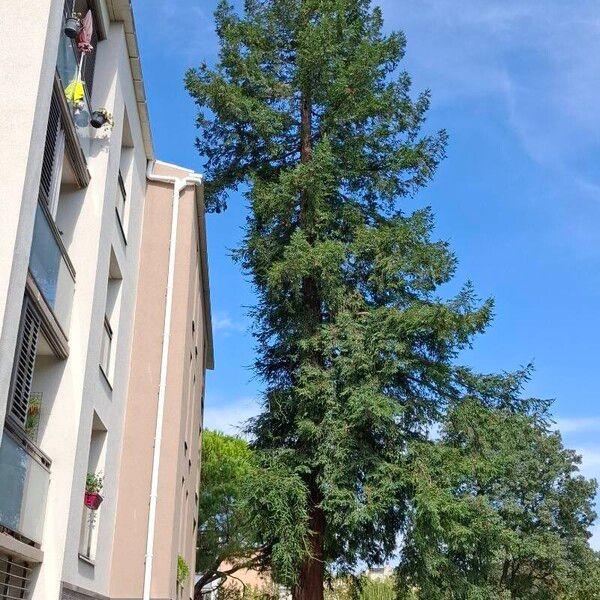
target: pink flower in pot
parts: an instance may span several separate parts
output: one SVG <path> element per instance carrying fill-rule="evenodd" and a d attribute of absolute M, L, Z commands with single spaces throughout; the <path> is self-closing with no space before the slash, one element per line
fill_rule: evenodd
<path fill-rule="evenodd" d="M 104 498 L 99 494 L 103 486 L 103 478 L 101 474 L 88 473 L 86 480 L 86 487 L 84 495 L 84 505 L 91 510 L 97 510 L 102 502 Z"/>

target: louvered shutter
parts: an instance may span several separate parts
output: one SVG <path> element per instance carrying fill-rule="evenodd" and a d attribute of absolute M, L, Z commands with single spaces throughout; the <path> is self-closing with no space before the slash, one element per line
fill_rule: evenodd
<path fill-rule="evenodd" d="M 48 205 L 50 204 L 53 182 L 54 168 L 56 157 L 58 135 L 60 128 L 60 106 L 55 94 L 52 94 L 46 137 L 45 142 L 39 193 L 41 199 Z"/>
<path fill-rule="evenodd" d="M 18 342 L 13 371 L 10 396 L 10 415 L 20 424 L 25 427 L 27 419 L 29 400 L 34 369 L 37 346 L 41 322 L 40 317 L 28 296 L 25 296 L 20 323 Z"/>
<path fill-rule="evenodd" d="M 4 554 L 0 554 L 0 600 L 18 600 L 28 598 L 28 586 L 31 572 L 31 568 L 25 563 L 10 556 Z"/>

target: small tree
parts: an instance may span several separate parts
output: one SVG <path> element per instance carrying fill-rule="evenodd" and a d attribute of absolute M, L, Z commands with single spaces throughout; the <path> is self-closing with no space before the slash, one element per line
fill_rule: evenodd
<path fill-rule="evenodd" d="M 266 557 L 283 557 L 300 553 L 305 549 L 297 547 L 303 540 L 303 529 L 294 528 L 297 519 L 302 523 L 306 516 L 303 504 L 303 487 L 296 477 L 266 460 L 262 460 L 250 448 L 245 440 L 218 432 L 206 430 L 203 435 L 201 485 L 198 511 L 197 570 L 200 576 L 195 586 L 195 597 L 200 600 L 202 588 L 211 583 L 223 585 L 229 577 L 235 578 L 235 573 L 242 569 L 253 569 L 261 571 L 267 569 Z M 288 531 L 285 539 L 269 545 L 269 533 L 272 529 Z M 286 562 L 284 557 L 278 562 Z"/>
<path fill-rule="evenodd" d="M 196 585 L 197 597 L 204 586 L 213 582 L 222 580 L 244 566 L 251 566 L 256 549 L 255 542 L 246 517 L 241 509 L 248 480 L 252 473 L 252 454 L 246 442 L 242 439 L 206 429 L 203 434 L 201 483 L 198 510 L 198 535 L 196 569 L 200 574 L 200 578 Z M 224 563 L 228 565 L 224 571 L 222 567 Z"/>
<path fill-rule="evenodd" d="M 420 600 L 515 598 L 533 600 L 537 599 L 596 598 L 600 593 L 597 577 L 594 584 L 588 580 L 588 573 L 596 559 L 589 546 L 590 527 L 595 517 L 592 505 L 596 484 L 578 474 L 579 456 L 563 447 L 559 433 L 548 431 L 544 410 L 528 415 L 488 407 L 469 398 L 453 407 L 443 425 L 438 443 L 419 443 L 414 448 L 413 496 L 410 524 L 404 543 L 398 581 L 405 598 L 415 586 Z M 570 595 L 583 588 L 590 594 L 593 585 L 593 595 Z"/>

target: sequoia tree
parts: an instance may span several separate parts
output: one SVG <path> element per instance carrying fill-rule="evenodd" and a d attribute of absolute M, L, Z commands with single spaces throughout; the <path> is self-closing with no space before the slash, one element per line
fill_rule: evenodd
<path fill-rule="evenodd" d="M 186 85 L 199 107 L 197 150 L 205 157 L 207 209 L 219 211 L 225 207 L 228 192 L 243 184 L 249 208 L 245 239 L 236 254 L 253 283 L 259 300 L 253 311 L 257 349 L 256 370 L 264 382 L 263 411 L 251 426 L 253 444 L 270 471 L 281 473 L 294 491 L 302 490 L 302 502 L 277 517 L 263 533 L 275 576 L 293 586 L 294 600 L 321 600 L 326 566 L 349 570 L 360 561 L 379 564 L 391 553 L 408 514 L 411 486 L 407 447 L 411 440 L 424 439 L 450 400 L 467 395 L 485 403 L 521 410 L 520 383 L 528 372 L 482 377 L 456 364 L 458 353 L 485 329 L 492 316 L 492 300 L 480 302 L 469 283 L 454 297 L 444 297 L 438 288 L 453 277 L 457 261 L 446 243 L 432 238 L 433 216 L 427 208 L 408 213 L 401 204 L 429 182 L 445 152 L 446 133 L 422 131 L 429 104 L 429 92 L 412 95 L 410 76 L 400 68 L 406 43 L 402 33 L 384 34 L 381 11 L 368 0 L 245 0 L 242 15 L 224 0 L 215 13 L 221 52 L 215 68 L 204 65 L 187 73 Z M 271 511 L 273 505 L 257 492 L 260 510 Z"/>

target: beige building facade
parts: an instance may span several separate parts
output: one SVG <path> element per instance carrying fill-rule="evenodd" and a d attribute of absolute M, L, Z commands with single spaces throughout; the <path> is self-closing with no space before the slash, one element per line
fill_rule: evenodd
<path fill-rule="evenodd" d="M 146 200 L 133 344 L 135 351 L 132 359 L 120 476 L 119 494 L 112 563 L 111 598 L 138 598 L 148 575 L 146 554 L 152 554 L 151 598 L 162 599 L 193 597 L 193 584 L 197 523 L 199 472 L 197 460 L 201 436 L 202 406 L 196 399 L 204 398 L 204 369 L 213 367 L 204 205 L 201 182 L 193 172 L 162 163 L 156 163 L 149 177 Z M 187 581 L 177 582 L 174 576 L 178 556 L 191 568 Z M 153 468 L 158 479 L 155 494 L 155 514 L 150 517 Z M 138 451 L 152 446 L 156 435 L 160 456 Z M 148 398 L 158 398 L 164 400 L 164 406 L 149 403 Z M 165 314 L 171 314 L 170 322 L 165 323 Z"/>
<path fill-rule="evenodd" d="M 177 556 L 193 569 L 198 460 L 205 369 L 212 366 L 212 341 L 201 177 L 189 171 L 155 162 L 131 4 L 126 0 L 34 0 L 28 3 L 0 2 L 0 160 L 0 218 L 0 600 L 77 600 L 92 598 L 103 600 L 172 600 L 190 597 L 191 582 L 177 582 Z M 65 35 L 68 17 L 89 14 L 88 47 Z M 102 479 L 100 506 L 83 505 L 88 474 Z M 91 127 L 92 113 L 104 106 L 112 115 L 115 126 Z"/>

